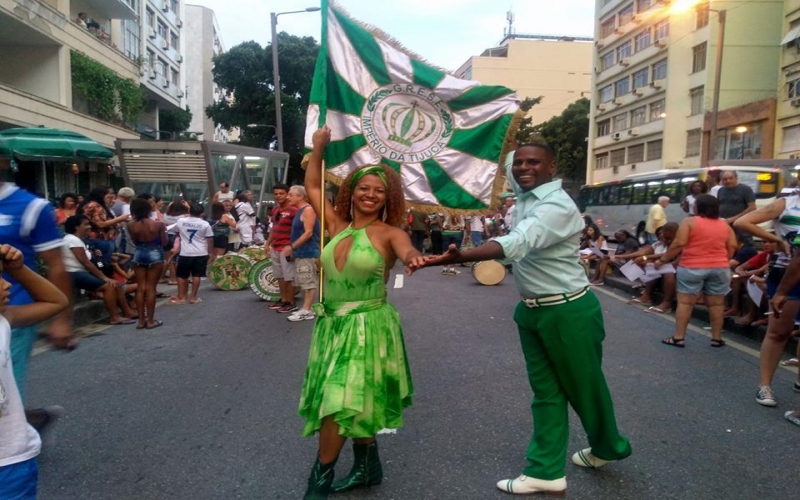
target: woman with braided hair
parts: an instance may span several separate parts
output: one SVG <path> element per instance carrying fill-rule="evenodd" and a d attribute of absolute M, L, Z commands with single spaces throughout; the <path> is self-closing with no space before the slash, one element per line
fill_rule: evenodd
<path fill-rule="evenodd" d="M 324 303 L 317 304 L 317 315 L 301 397 L 299 415 L 307 420 L 302 434 L 307 437 L 319 432 L 319 453 L 310 475 L 304 499 L 326 499 L 328 494 L 381 483 L 382 473 L 375 436 L 382 428 L 397 428 L 403 425 L 403 409 L 411 405 L 413 390 L 398 311 L 386 300 L 386 282 L 397 258 L 407 265 L 422 254 L 414 248 L 407 233 L 401 229 L 405 212 L 404 196 L 399 175 L 386 165 L 365 166 L 351 173 L 342 183 L 335 207 L 327 201 L 321 206 L 322 156 L 332 134 L 327 126 L 313 134 L 313 147 L 305 177 L 305 187 L 314 211 L 324 215 L 325 227 L 332 238 L 322 251 L 321 261 L 325 279 Z M 353 439 L 355 462 L 348 476 L 334 484 L 334 465 L 347 438 Z"/>

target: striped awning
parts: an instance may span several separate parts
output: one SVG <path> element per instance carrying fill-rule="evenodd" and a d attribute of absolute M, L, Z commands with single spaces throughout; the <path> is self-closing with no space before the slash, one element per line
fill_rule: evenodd
<path fill-rule="evenodd" d="M 124 164 L 128 179 L 132 182 L 194 183 L 200 182 L 204 183 L 208 181 L 208 172 L 205 161 L 205 157 L 201 150 L 184 152 L 150 153 L 124 152 Z"/>

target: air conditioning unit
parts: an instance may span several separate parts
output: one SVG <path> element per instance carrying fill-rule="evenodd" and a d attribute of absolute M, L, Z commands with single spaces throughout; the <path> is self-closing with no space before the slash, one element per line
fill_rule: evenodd
<path fill-rule="evenodd" d="M 604 103 L 602 103 L 597 105 L 597 110 L 601 112 L 603 112 L 607 110 L 608 108 L 606 104 Z"/>
<path fill-rule="evenodd" d="M 594 69 L 594 73 L 596 74 L 600 74 L 602 70 L 598 67 L 595 67 Z"/>
<path fill-rule="evenodd" d="M 633 94 L 640 96 L 644 95 L 644 88 L 642 87 L 640 87 L 633 90 Z"/>
<path fill-rule="evenodd" d="M 615 141 L 619 141 L 621 138 L 621 134 L 619 133 L 615 133 L 612 135 L 612 139 Z"/>
<path fill-rule="evenodd" d="M 179 54 L 176 58 L 176 60 L 178 63 L 182 63 L 183 61 L 183 56 Z"/>
<path fill-rule="evenodd" d="M 622 58 L 619 63 L 622 66 L 629 66 L 630 64 L 630 58 L 628 57 L 624 58 Z"/>
<path fill-rule="evenodd" d="M 622 105 L 623 103 L 623 99 L 620 97 L 618 97 L 614 99 L 613 102 L 615 105 Z"/>
<path fill-rule="evenodd" d="M 796 107 L 800 107 L 800 98 L 795 98 L 797 99 L 792 99 L 790 102 L 791 106 Z"/>
<path fill-rule="evenodd" d="M 657 47 L 661 48 L 665 48 L 668 44 L 668 40 L 665 36 L 665 38 L 661 38 L 655 41 L 654 44 Z"/>
<path fill-rule="evenodd" d="M 614 33 L 617 35 L 623 35 L 625 32 L 625 30 L 620 27 L 619 27 L 615 29 Z"/>
<path fill-rule="evenodd" d="M 656 89 L 660 89 L 664 87 L 665 81 L 663 80 L 654 80 L 650 85 L 651 87 Z"/>
<path fill-rule="evenodd" d="M 601 48 L 605 46 L 605 44 L 604 40 L 601 39 L 596 41 L 595 44 L 597 48 Z"/>
<path fill-rule="evenodd" d="M 177 97 L 179 98 L 183 98 L 185 95 L 184 91 L 180 90 L 177 93 Z"/>
<path fill-rule="evenodd" d="M 637 24 L 640 24 L 644 19 L 644 15 L 642 14 L 636 14 L 632 19 L 633 22 Z"/>
<path fill-rule="evenodd" d="M 638 136 L 640 133 L 640 131 L 638 127 L 635 127 L 628 130 L 628 135 L 633 136 Z"/>
<path fill-rule="evenodd" d="M 183 26 L 183 22 L 182 20 L 178 20 L 176 24 L 177 28 L 182 28 Z"/>
<path fill-rule="evenodd" d="M 140 76 L 145 76 L 147 73 L 147 68 L 144 66 L 140 66 L 139 73 L 140 71 Z"/>
<path fill-rule="evenodd" d="M 149 73 L 149 79 L 154 80 L 156 79 L 157 75 L 154 69 L 151 69 Z"/>
<path fill-rule="evenodd" d="M 163 3 L 162 7 L 162 11 L 167 12 L 169 12 L 170 8 L 170 4 L 169 0 L 164 0 Z"/>
<path fill-rule="evenodd" d="M 612 173 L 614 174 L 618 174 L 619 172 L 619 166 L 615 166 L 613 167 L 612 168 Z"/>
<path fill-rule="evenodd" d="M 163 78 L 162 81 L 162 87 L 165 88 L 169 88 L 170 84 L 170 82 L 168 78 Z"/>
<path fill-rule="evenodd" d="M 165 38 L 162 42 L 162 47 L 164 50 L 168 50 L 170 48 L 170 44 L 168 40 L 166 39 Z"/>
<path fill-rule="evenodd" d="M 155 39 L 157 37 L 157 33 L 155 29 L 152 27 L 150 27 L 149 30 L 149 36 L 151 39 Z"/>

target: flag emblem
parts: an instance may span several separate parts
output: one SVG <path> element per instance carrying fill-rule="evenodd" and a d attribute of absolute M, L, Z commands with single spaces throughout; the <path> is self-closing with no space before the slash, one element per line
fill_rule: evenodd
<path fill-rule="evenodd" d="M 371 94 L 362 112 L 361 119 L 362 134 L 370 147 L 383 157 L 392 161 L 417 163 L 433 157 L 447 146 L 453 127 L 452 115 L 446 103 L 427 87 L 411 84 L 396 84 L 379 88 Z"/>

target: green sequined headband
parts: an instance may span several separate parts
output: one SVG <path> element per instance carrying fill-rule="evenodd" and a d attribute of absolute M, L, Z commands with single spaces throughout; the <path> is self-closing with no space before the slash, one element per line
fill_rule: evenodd
<path fill-rule="evenodd" d="M 381 166 L 369 166 L 356 171 L 351 179 L 350 188 L 352 190 L 354 189 L 360 179 L 366 175 L 375 175 L 379 177 L 384 185 L 388 187 L 388 182 L 384 171 Z"/>

